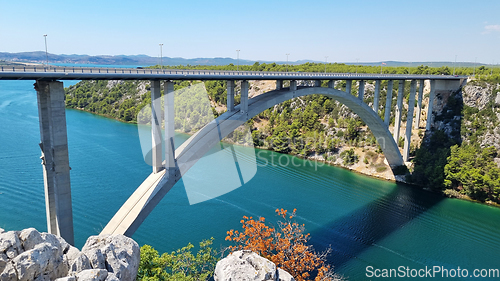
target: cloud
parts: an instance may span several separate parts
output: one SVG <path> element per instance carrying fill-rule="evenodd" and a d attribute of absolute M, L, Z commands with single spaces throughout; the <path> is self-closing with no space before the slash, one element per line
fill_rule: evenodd
<path fill-rule="evenodd" d="M 483 30 L 482 34 L 488 34 L 492 32 L 500 32 L 500 25 L 486 25 L 484 28 L 484 32 Z"/>

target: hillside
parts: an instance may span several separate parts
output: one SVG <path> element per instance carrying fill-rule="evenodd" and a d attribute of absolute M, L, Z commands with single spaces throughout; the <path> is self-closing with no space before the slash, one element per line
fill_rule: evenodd
<path fill-rule="evenodd" d="M 475 71 L 484 74 L 469 82 L 463 90 L 448 97 L 438 97 L 436 101 L 436 114 L 434 128 L 431 132 L 425 132 L 425 122 L 427 114 L 429 85 L 425 85 L 421 125 L 413 130 L 410 152 L 412 159 L 408 166 L 411 173 L 406 175 L 407 181 L 456 197 L 466 197 L 485 202 L 498 202 L 500 187 L 497 152 L 500 147 L 500 130 L 496 129 L 500 118 L 499 74 L 486 75 L 491 69 L 483 67 Z M 334 100 L 320 95 L 296 98 L 262 112 L 248 123 L 252 132 L 251 136 L 244 136 L 239 132 L 229 135 L 226 141 L 239 143 L 253 140 L 254 146 L 317 160 L 344 167 L 366 174 L 387 179 L 395 179 L 371 133 L 362 121 L 346 107 Z M 136 122 L 138 117 L 144 120 L 151 118 L 139 112 L 142 107 L 150 104 L 150 81 L 83 81 L 67 89 L 66 103 L 68 107 L 81 109 L 129 122 Z M 192 134 L 203 125 L 201 119 L 193 117 L 193 112 L 202 112 L 202 108 L 192 111 L 193 104 L 199 98 L 176 104 L 176 130 Z M 205 86 L 215 116 L 225 111 L 226 95 L 226 81 L 206 81 Z M 473 164 L 477 173 L 473 175 L 464 175 L 455 169 L 462 164 L 453 160 L 462 157 L 460 148 L 467 149 L 467 153 L 484 156 Z M 449 73 L 448 67 L 434 68 L 420 66 L 412 69 L 387 67 L 386 72 L 395 73 L 413 72 Z M 250 96 L 258 95 L 276 87 L 273 81 L 250 81 Z M 361 67 L 332 63 L 330 72 L 352 72 L 354 67 L 361 72 L 376 72 L 381 70 L 377 67 Z M 256 64 L 240 67 L 251 70 L 274 71 L 281 69 L 279 64 Z M 308 63 L 300 66 L 290 66 L 295 71 L 321 71 L 325 65 Z M 365 89 L 365 101 L 369 106 L 373 101 L 374 81 L 367 81 Z M 175 81 L 175 90 L 200 82 L 192 81 Z M 481 177 L 482 187 L 477 187 L 477 182 L 463 183 L 470 177 Z M 387 83 L 382 82 L 381 101 L 385 100 Z M 459 68 L 456 73 L 469 75 L 472 69 Z M 403 108 L 402 132 L 404 133 L 407 108 Z M 384 116 L 385 102 L 380 102 L 379 115 Z M 392 103 L 394 108 L 396 101 L 397 83 L 395 83 Z M 345 86 L 344 82 L 336 82 L 335 87 L 342 90 Z M 230 69 L 234 67 L 230 65 L 210 67 L 220 69 Z M 409 83 L 405 84 L 405 100 L 409 94 Z M 353 85 L 353 95 L 357 95 L 357 85 Z M 391 115 L 391 132 L 395 117 Z M 307 84 L 311 81 L 299 81 L 300 84 Z M 396 172 L 406 174 L 404 169 Z M 239 93 L 238 82 L 235 93 Z M 239 94 L 235 100 L 239 103 Z"/>

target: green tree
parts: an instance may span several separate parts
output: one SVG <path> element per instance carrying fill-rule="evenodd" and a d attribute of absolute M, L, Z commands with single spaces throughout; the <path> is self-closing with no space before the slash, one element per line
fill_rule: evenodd
<path fill-rule="evenodd" d="M 218 259 L 216 258 L 217 252 L 210 247 L 213 242 L 213 238 L 200 242 L 200 248 L 195 256 L 192 252 L 193 246 L 190 242 L 188 245 L 169 254 L 165 253 L 160 256 L 158 252 L 152 247 L 148 245 L 141 246 L 141 258 L 137 278 L 144 281 L 154 281 L 158 280 L 163 281 L 194 281 L 207 280 L 213 276 L 213 272 Z"/>

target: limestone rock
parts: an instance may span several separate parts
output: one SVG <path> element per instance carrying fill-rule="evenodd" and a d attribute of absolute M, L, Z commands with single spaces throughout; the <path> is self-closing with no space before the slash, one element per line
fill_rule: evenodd
<path fill-rule="evenodd" d="M 132 239 L 122 235 L 106 235 L 102 236 L 90 236 L 82 249 L 82 253 L 93 255 L 99 249 L 105 259 L 106 269 L 110 272 L 114 273 L 118 279 L 125 281 L 133 281 L 136 277 L 140 259 L 140 252 L 138 244 Z M 100 263 L 96 260 L 98 265 Z"/>
<path fill-rule="evenodd" d="M 29 229 L 22 230 L 19 234 L 19 238 L 25 251 L 31 250 L 35 248 L 36 245 L 45 242 L 41 235 L 36 229 L 32 228 L 27 228 Z"/>
<path fill-rule="evenodd" d="M 52 279 L 47 275 L 40 275 L 33 280 L 35 281 L 51 281 Z"/>
<path fill-rule="evenodd" d="M 9 259 L 13 259 L 14 258 L 22 252 L 22 248 L 21 243 L 16 232 L 14 231 L 9 231 L 0 234 L 0 253 L 2 252 L 6 254 Z"/>
<path fill-rule="evenodd" d="M 0 234 L 5 232 L 5 230 L 1 228 L 0 229 Z"/>
<path fill-rule="evenodd" d="M 29 281 L 33 280 L 40 275 L 45 274 L 49 274 L 53 272 L 56 263 L 60 260 L 62 260 L 62 257 L 58 257 L 58 249 L 52 245 L 48 243 L 38 244 L 34 249 L 25 252 L 19 255 L 12 260 L 13 263 L 18 276 L 19 281 Z"/>
<path fill-rule="evenodd" d="M 277 273 L 277 281 L 295 281 L 295 280 L 291 274 L 280 268 L 278 268 Z"/>
<path fill-rule="evenodd" d="M 105 258 L 100 249 L 91 249 L 87 251 L 86 254 L 90 261 L 92 268 L 97 269 L 106 269 L 106 262 Z"/>
<path fill-rule="evenodd" d="M 483 87 L 471 83 L 466 85 L 463 89 L 463 100 L 465 105 L 472 107 L 477 107 L 480 111 L 485 107 L 490 100 L 491 87 L 487 86 Z"/>
<path fill-rule="evenodd" d="M 106 279 L 104 280 L 107 281 L 120 281 L 120 279 L 118 279 L 114 273 L 112 273 L 108 272 L 108 275 Z"/>
<path fill-rule="evenodd" d="M 67 281 L 102 280 L 114 281 L 118 280 L 133 281 L 136 277 L 140 259 L 139 247 L 137 243 L 131 239 L 121 235 L 107 236 L 96 236 L 89 238 L 83 252 L 70 245 L 62 238 L 52 234 L 41 233 L 32 227 L 21 231 L 0 232 L 0 281 L 50 281 L 54 280 Z"/>
<path fill-rule="evenodd" d="M 76 276 L 78 281 L 105 281 L 108 274 L 108 271 L 104 269 L 90 269 L 82 271 Z"/>
<path fill-rule="evenodd" d="M 7 255 L 6 255 L 2 253 L 0 253 L 0 273 L 4 270 L 7 264 L 8 260 L 8 259 Z"/>
<path fill-rule="evenodd" d="M 56 281 L 77 281 L 76 276 L 69 276 L 65 277 L 62 277 L 55 280 Z"/>
<path fill-rule="evenodd" d="M 92 269 L 89 258 L 84 254 L 85 253 L 79 252 L 74 260 L 69 260 L 69 274 L 72 275 L 77 274 L 83 270 Z"/>
<path fill-rule="evenodd" d="M 18 279 L 17 273 L 12 263 L 8 263 L 4 270 L 3 271 L 0 275 L 0 280 L 3 281 L 17 281 Z"/>
<path fill-rule="evenodd" d="M 214 276 L 215 281 L 244 280 L 257 280 L 261 281 L 270 280 L 276 280 L 277 276 L 277 272 L 276 265 L 272 262 L 262 257 L 251 251 L 245 250 L 234 252 L 218 262 L 215 269 Z"/>

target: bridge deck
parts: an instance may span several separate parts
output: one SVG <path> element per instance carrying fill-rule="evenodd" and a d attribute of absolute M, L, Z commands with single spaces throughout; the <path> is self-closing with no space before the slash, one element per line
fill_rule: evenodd
<path fill-rule="evenodd" d="M 196 70 L 154 69 L 108 68 L 78 67 L 62 67 L 2 66 L 0 69 L 0 80 L 352 80 L 407 80 L 420 79 L 443 80 L 458 80 L 468 78 L 464 76 L 415 74 L 393 74 L 337 73 L 283 72 L 241 71 Z"/>

